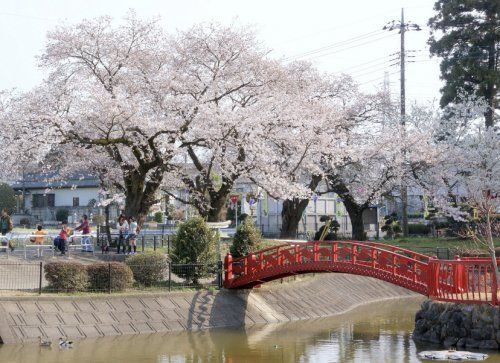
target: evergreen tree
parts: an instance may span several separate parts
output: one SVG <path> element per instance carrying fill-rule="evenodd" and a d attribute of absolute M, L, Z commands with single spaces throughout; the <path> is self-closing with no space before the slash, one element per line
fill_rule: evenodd
<path fill-rule="evenodd" d="M 15 193 L 13 189 L 7 184 L 3 183 L 0 183 L 0 211 L 4 209 L 6 209 L 9 214 L 13 212 L 16 205 Z"/>
<path fill-rule="evenodd" d="M 500 74 L 498 70 L 500 35 L 500 2 L 496 0 L 438 0 L 433 7 L 437 14 L 429 20 L 431 35 L 429 42 L 431 54 L 443 58 L 441 65 L 441 78 L 446 82 L 442 90 L 441 107 L 458 102 L 461 94 L 474 95 L 486 99 L 489 108 L 485 113 L 485 123 L 487 127 L 495 125 L 495 109 L 498 109 L 498 89 L 500 85 Z"/>
<path fill-rule="evenodd" d="M 206 222 L 201 217 L 197 217 L 180 224 L 176 235 L 173 241 L 173 248 L 170 255 L 171 260 L 173 264 L 172 270 L 175 274 L 184 278 L 197 284 L 199 278 L 208 277 L 213 273 L 217 258 L 216 252 L 217 236 L 215 232 L 209 228 Z M 198 266 L 185 266 L 185 265 L 194 264 Z"/>
<path fill-rule="evenodd" d="M 242 223 L 238 226 L 237 230 L 234 236 L 233 243 L 230 248 L 230 251 L 233 257 L 236 258 L 244 256 L 249 253 L 254 252 L 260 249 L 262 240 L 261 233 L 256 227 L 252 219 L 253 218 L 245 218 Z"/>

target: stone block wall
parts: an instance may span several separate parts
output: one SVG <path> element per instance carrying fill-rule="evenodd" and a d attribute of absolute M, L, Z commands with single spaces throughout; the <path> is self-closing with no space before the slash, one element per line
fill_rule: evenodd
<path fill-rule="evenodd" d="M 417 312 L 415 320 L 415 328 L 413 334 L 413 339 L 417 341 L 436 344 L 449 348 L 484 349 L 498 350 L 500 345 L 500 308 L 484 304 L 482 305 L 472 305 L 434 302 L 429 300 L 422 304 L 421 310 Z"/>

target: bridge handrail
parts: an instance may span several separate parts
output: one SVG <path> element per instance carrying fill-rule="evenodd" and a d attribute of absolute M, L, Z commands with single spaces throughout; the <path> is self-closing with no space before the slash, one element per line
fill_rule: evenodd
<path fill-rule="evenodd" d="M 281 275 L 294 274 L 293 270 L 304 271 L 304 266 L 312 271 L 330 271 L 334 264 L 342 271 L 380 278 L 391 282 L 398 281 L 401 285 L 421 293 L 425 293 L 427 284 L 427 262 L 387 250 L 378 246 L 373 246 L 363 242 L 351 241 L 318 241 L 305 243 L 285 244 L 271 247 L 233 260 L 229 253 L 226 257 L 226 279 L 225 286 L 229 288 L 248 285 L 252 286 L 262 282 L 262 278 L 266 279 Z M 324 266 L 318 269 L 319 265 Z"/>
<path fill-rule="evenodd" d="M 304 243 L 289 243 L 270 247 L 233 260 L 230 254 L 226 257 L 226 279 L 225 286 L 229 288 L 248 287 L 285 276 L 316 271 L 330 271 L 350 273 L 373 277 L 393 283 L 425 295 L 434 300 L 472 304 L 487 303 L 499 306 L 498 293 L 498 285 L 494 268 L 489 257 L 465 257 L 452 260 L 441 260 L 394 247 L 389 247 L 380 243 L 370 243 L 355 241 L 316 241 Z M 500 266 L 500 256 L 496 259 Z"/>
<path fill-rule="evenodd" d="M 414 251 L 396 246 L 392 245 L 388 245 L 381 243 L 377 242 L 367 241 L 366 244 L 377 246 L 381 246 L 383 248 L 387 250 L 390 250 L 394 252 L 399 251 L 411 254 L 419 257 L 426 261 L 430 261 L 430 257 L 427 255 Z"/>
<path fill-rule="evenodd" d="M 268 251 L 278 249 L 282 247 L 290 246 L 292 244 L 286 243 L 284 244 L 278 245 L 269 247 L 265 249 L 257 251 L 253 254 L 266 252 Z M 247 258 L 249 256 L 247 255 L 245 256 L 239 257 L 233 260 L 233 263 L 241 261 Z M 304 245 L 307 243 L 301 243 Z"/>
<path fill-rule="evenodd" d="M 245 270 L 245 265 L 247 266 L 256 262 L 262 262 L 264 256 L 276 255 L 276 259 L 279 253 L 283 251 L 295 252 L 296 245 L 301 247 L 299 248 L 304 248 L 325 245 L 335 245 L 333 244 L 348 245 L 350 248 L 355 247 L 367 248 L 373 251 L 376 251 L 380 253 L 387 253 L 391 254 L 395 257 L 402 259 L 407 263 L 412 263 L 416 266 L 426 266 L 429 261 L 422 261 L 418 259 L 391 251 L 377 246 L 372 246 L 363 242 L 351 241 L 317 241 L 315 242 L 311 242 L 296 244 L 284 244 L 267 248 L 266 249 L 254 252 L 242 257 L 232 260 L 232 264 L 236 265 L 240 269 Z M 261 268 L 261 270 L 266 270 L 266 268 Z"/>
<path fill-rule="evenodd" d="M 388 251 L 393 252 L 399 255 L 404 256 L 400 253 L 398 251 L 410 254 L 420 258 L 424 261 L 418 261 L 421 262 L 428 262 L 430 259 L 430 257 L 426 255 L 410 250 L 380 243 L 374 242 L 363 241 L 363 242 L 347 240 L 337 240 L 335 241 L 320 241 L 298 242 L 289 242 L 282 244 L 274 246 L 269 247 L 265 249 L 257 251 L 253 254 L 259 254 L 274 250 L 279 250 L 284 247 L 289 246 L 301 245 L 302 246 L 310 246 L 318 242 L 322 244 L 343 243 L 359 246 L 367 246 L 365 245 L 374 246 L 378 250 Z M 232 260 L 235 262 L 244 260 L 247 256 L 243 256 Z"/>

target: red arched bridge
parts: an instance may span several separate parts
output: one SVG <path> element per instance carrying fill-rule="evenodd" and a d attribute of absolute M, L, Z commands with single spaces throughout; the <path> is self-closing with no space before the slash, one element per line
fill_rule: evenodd
<path fill-rule="evenodd" d="M 262 250 L 234 260 L 229 253 L 225 259 L 225 276 L 224 287 L 229 289 L 240 288 L 251 288 L 266 282 L 297 274 L 316 272 L 339 272 L 367 276 L 390 282 L 429 297 L 434 300 L 453 302 L 498 304 L 497 293 L 497 282 L 491 261 L 487 258 L 475 258 L 448 260 L 440 260 L 412 251 L 380 243 L 348 241 L 316 241 L 304 243 L 289 243 Z"/>

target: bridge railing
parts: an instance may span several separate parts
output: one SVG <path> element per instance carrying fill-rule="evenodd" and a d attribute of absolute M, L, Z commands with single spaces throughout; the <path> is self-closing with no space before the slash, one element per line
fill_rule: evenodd
<path fill-rule="evenodd" d="M 466 258 L 451 260 L 441 260 L 411 251 L 378 243 L 371 243 L 351 241 L 317 241 L 305 243 L 289 243 L 273 247 L 233 260 L 229 254 L 226 258 L 226 270 L 224 286 L 228 288 L 251 287 L 274 279 L 299 273 L 328 271 L 349 273 L 373 277 L 393 283 L 428 296 L 435 300 L 462 303 L 487 303 L 498 306 L 498 285 L 491 261 L 487 258 Z"/>
<path fill-rule="evenodd" d="M 347 241 L 323 242 L 315 242 L 279 245 L 233 260 L 229 254 L 226 259 L 226 287 L 245 287 L 291 274 L 312 271 L 330 271 L 347 272 L 376 277 L 399 284 L 417 291 L 422 292 L 426 289 L 427 279 L 427 263 L 422 261 L 423 257 L 418 254 L 408 251 L 409 256 L 383 249 L 379 246 L 359 242 Z"/>
<path fill-rule="evenodd" d="M 367 241 L 362 244 L 366 244 L 384 249 L 384 250 L 388 250 L 398 254 L 405 255 L 414 259 L 417 260 L 427 263 L 430 259 L 431 258 L 427 255 L 410 250 L 406 249 L 396 246 L 384 244 L 383 243 L 373 242 Z"/>
<path fill-rule="evenodd" d="M 498 285 L 493 265 L 490 259 L 484 258 L 462 258 L 464 259 L 446 260 L 430 260 L 429 267 L 428 296 L 432 299 L 442 301 L 461 303 L 486 303 L 494 305 L 498 305 Z M 496 261 L 500 264 L 500 258 Z"/>

